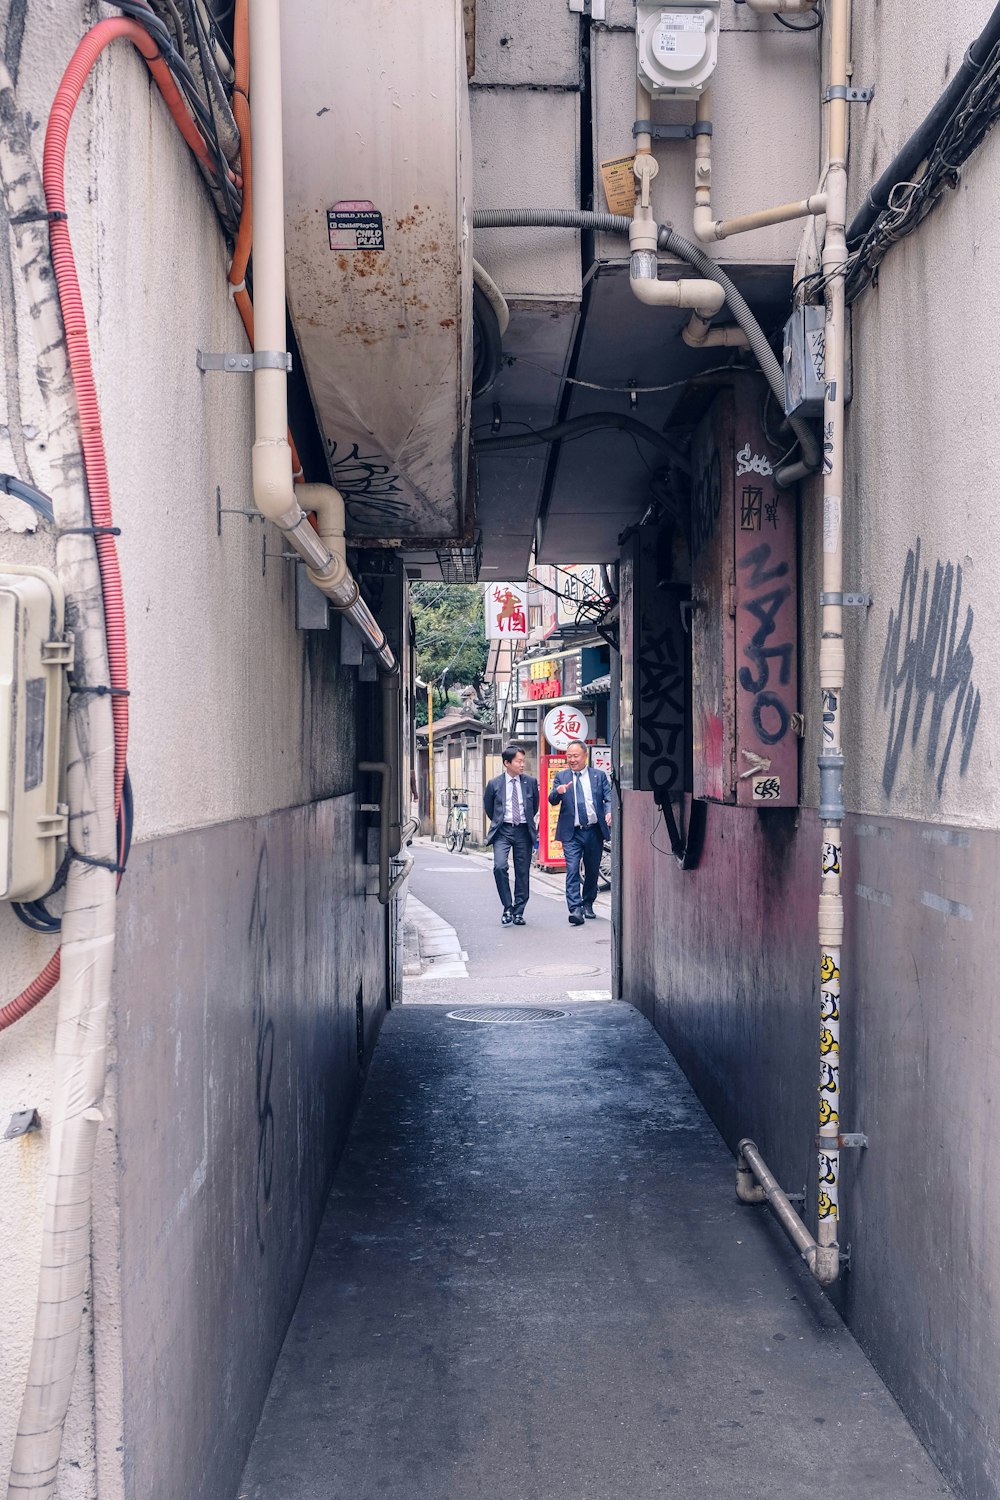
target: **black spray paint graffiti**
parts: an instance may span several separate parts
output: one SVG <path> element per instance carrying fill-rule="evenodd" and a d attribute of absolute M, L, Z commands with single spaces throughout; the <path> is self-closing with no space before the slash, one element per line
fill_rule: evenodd
<path fill-rule="evenodd" d="M 967 770 L 980 715 L 981 697 L 972 680 L 974 660 L 971 642 L 975 614 L 969 605 L 962 620 L 962 566 L 936 561 L 932 583 L 928 566 L 921 571 L 921 541 L 918 537 L 915 548 L 909 550 L 902 577 L 897 611 L 890 611 L 879 682 L 882 709 L 890 714 L 882 781 L 885 794 L 892 794 L 908 732 L 911 751 L 915 749 L 926 719 L 927 725 L 925 764 L 932 773 L 936 771 L 936 792 L 940 798 L 956 739 L 961 747 L 959 774 L 964 776 Z"/>
<path fill-rule="evenodd" d="M 787 734 L 790 723 L 789 711 L 779 696 L 769 689 L 771 661 L 778 661 L 778 682 L 785 687 L 790 683 L 793 647 L 790 641 L 770 645 L 766 644 L 778 627 L 778 617 L 783 605 L 792 593 L 791 585 L 777 583 L 788 574 L 788 564 L 783 561 L 769 569 L 771 545 L 763 542 L 741 558 L 740 570 L 749 570 L 747 588 L 763 591 L 741 605 L 757 622 L 757 629 L 743 649 L 743 654 L 750 662 L 754 670 L 746 666 L 740 668 L 737 681 L 744 690 L 755 695 L 752 717 L 753 726 L 764 745 L 777 745 Z"/>
<path fill-rule="evenodd" d="M 708 463 L 700 466 L 693 490 L 691 512 L 691 557 L 697 558 L 714 533 L 721 507 L 722 487 L 721 462 L 717 448 L 712 454 Z"/>
<path fill-rule="evenodd" d="M 660 797 L 680 790 L 683 785 L 686 719 L 685 688 L 686 666 L 684 641 L 677 609 L 676 605 L 657 614 L 655 628 L 650 617 L 643 618 L 640 646 L 637 663 L 638 695 L 637 711 L 639 734 L 639 784 Z"/>
<path fill-rule="evenodd" d="M 373 456 L 362 456 L 356 443 L 339 451 L 335 440 L 327 439 L 327 448 L 333 479 L 349 506 L 366 507 L 398 515 L 405 514 L 409 507 L 399 483 L 399 477 L 387 464 L 380 462 Z"/>
<path fill-rule="evenodd" d="M 275 1023 L 268 1013 L 271 973 L 271 951 L 267 925 L 268 885 L 268 858 L 266 842 L 259 857 L 247 940 L 252 950 L 254 999 L 257 1142 L 255 1204 L 257 1242 L 260 1252 L 264 1251 L 264 1221 L 269 1211 L 272 1184 L 274 1152 L 274 1116 L 271 1097 L 275 1044 Z"/>

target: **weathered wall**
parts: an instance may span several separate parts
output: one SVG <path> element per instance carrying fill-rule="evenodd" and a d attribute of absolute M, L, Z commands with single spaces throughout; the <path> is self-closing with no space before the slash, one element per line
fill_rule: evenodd
<path fill-rule="evenodd" d="M 338 665 L 339 630 L 306 638 L 295 630 L 293 579 L 277 534 L 258 521 L 225 514 L 217 535 L 216 506 L 250 508 L 251 382 L 196 371 L 195 350 L 244 350 L 245 336 L 225 288 L 227 251 L 201 177 L 137 55 L 120 41 L 100 60 L 74 117 L 67 168 L 70 226 L 87 309 L 123 570 L 132 687 L 129 762 L 136 798 L 136 843 L 122 895 L 113 1026 L 117 1042 L 96 1190 L 95 1278 L 60 1478 L 60 1500 L 107 1496 L 225 1499 L 234 1486 L 299 1280 L 356 1083 L 355 1000 L 362 973 L 370 1041 L 384 1004 L 384 918 L 365 886 L 356 848 L 355 759 L 379 748 L 366 736 L 378 692 Z M 7 1472 L 34 1318 L 50 1108 L 50 1066 L 57 995 L 0 1038 L 0 1135 L 15 1108 L 37 1107 L 44 1129 L 0 1148 L 0 1476 Z M 46 441 L 29 320 L 5 232 L 0 243 L 0 303 L 6 378 L 0 382 L 0 468 L 48 488 Z M 0 0 L 0 33 L 24 109 L 43 126 L 61 73 L 93 15 L 91 5 L 29 6 Z M 52 940 L 27 933 L 0 905 L 0 997 L 15 995 L 51 955 Z M 17 504 L 0 505 L 0 561 L 50 563 L 52 535 L 27 532 Z M 257 863 L 266 844 L 270 873 L 266 938 L 249 937 Z M 258 1151 L 273 1152 L 271 1197 L 256 1235 Z M 269 1115 L 256 1093 L 265 1063 L 270 1070 Z"/>
<path fill-rule="evenodd" d="M 141 846 L 130 874 L 118 969 L 117 1094 L 120 1165 L 126 1493 L 128 1500 L 220 1500 L 234 1491 L 309 1256 L 364 1065 L 377 1036 L 385 988 L 384 909 L 364 895 L 366 871 L 355 850 L 355 798 L 345 796 L 266 817 L 199 830 Z M 359 1008 L 365 1023 L 360 1054 Z M 170 916 L 151 924 L 150 912 Z"/>
<path fill-rule="evenodd" d="M 991 206 L 1000 182 L 1000 140 L 992 135 L 963 170 L 960 186 L 882 264 L 878 286 L 855 304 L 852 329 L 853 385 L 845 495 L 846 587 L 874 595 L 872 609 L 847 612 L 845 915 L 842 1019 L 844 1127 L 868 1132 L 869 1151 L 845 1154 L 841 1238 L 852 1245 L 852 1270 L 837 1295 L 848 1319 L 960 1494 L 984 1499 L 1000 1493 L 996 1419 L 1000 1258 L 989 1133 L 997 1030 L 992 957 L 999 811 L 995 772 L 1000 662 L 1000 574 L 991 540 L 992 498 L 1000 468 L 996 340 L 982 310 L 992 305 L 1000 234 Z M 800 690 L 805 719 L 802 815 L 709 808 L 706 848 L 699 870 L 685 874 L 649 844 L 657 813 L 646 794 L 626 793 L 623 941 L 625 994 L 642 1006 L 669 1040 L 730 1142 L 754 1135 L 785 1186 L 813 1195 L 819 1005 L 816 980 L 818 683 L 819 489 L 811 484 L 801 501 Z M 948 7 L 884 0 L 880 7 L 854 6 L 856 80 L 878 87 L 873 106 L 852 111 L 851 200 L 855 206 L 931 105 L 992 10 L 989 0 Z"/>

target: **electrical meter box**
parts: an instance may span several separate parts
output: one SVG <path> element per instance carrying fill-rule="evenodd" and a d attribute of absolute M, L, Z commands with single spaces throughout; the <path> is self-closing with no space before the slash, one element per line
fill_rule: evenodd
<path fill-rule="evenodd" d="M 826 311 L 824 305 L 804 305 L 796 308 L 785 326 L 783 336 L 783 354 L 786 416 L 798 415 L 806 419 L 820 418 L 823 414 L 825 391 L 825 335 Z"/>
<path fill-rule="evenodd" d="M 64 596 L 57 578 L 46 570 L 1 564 L 0 569 L 0 900 L 29 901 L 42 897 L 54 882 L 68 828 L 67 809 L 60 801 L 65 673 L 72 660 L 72 641 L 64 639 Z"/>
<path fill-rule="evenodd" d="M 720 0 L 703 0 L 697 4 L 652 4 L 645 0 L 638 0 L 636 11 L 636 34 L 639 79 L 654 98 L 698 98 L 704 90 L 716 68 L 720 18 L 719 14 Z"/>

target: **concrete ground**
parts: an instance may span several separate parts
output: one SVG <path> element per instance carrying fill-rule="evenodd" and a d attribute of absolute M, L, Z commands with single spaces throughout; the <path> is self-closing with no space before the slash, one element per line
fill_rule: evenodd
<path fill-rule="evenodd" d="M 628 1004 L 565 998 L 581 979 L 550 972 L 589 961 L 595 990 L 606 975 L 608 923 L 570 929 L 556 900 L 532 899 L 527 929 L 501 929 L 492 875 L 449 875 L 437 849 L 418 851 L 412 889 L 423 903 L 455 926 L 469 956 L 468 977 L 435 982 L 434 1004 L 409 1003 L 427 981 L 414 981 L 386 1022 L 240 1490 L 242 1500 L 687 1500 L 813 1500 L 821 1492 L 854 1500 L 908 1500 L 950 1493 L 871 1367 L 764 1210 L 740 1207 L 733 1197 L 734 1163 L 657 1034 Z M 545 1005 L 561 1016 L 507 1025 L 486 1019 L 500 1001 L 499 1019 L 512 1022 L 511 1001 Z M 547 964 L 541 983 L 522 970 Z"/>

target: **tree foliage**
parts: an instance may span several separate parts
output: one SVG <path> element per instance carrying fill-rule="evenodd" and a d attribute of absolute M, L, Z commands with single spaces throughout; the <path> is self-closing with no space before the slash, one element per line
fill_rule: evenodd
<path fill-rule="evenodd" d="M 416 656 L 417 672 L 424 682 L 434 684 L 437 711 L 442 711 L 452 699 L 451 692 L 470 685 L 480 692 L 488 655 L 488 644 L 485 638 L 482 586 L 416 582 L 410 588 L 411 609 L 416 631 Z M 426 722 L 426 706 L 421 712 L 418 698 L 418 717 L 420 722 Z"/>

